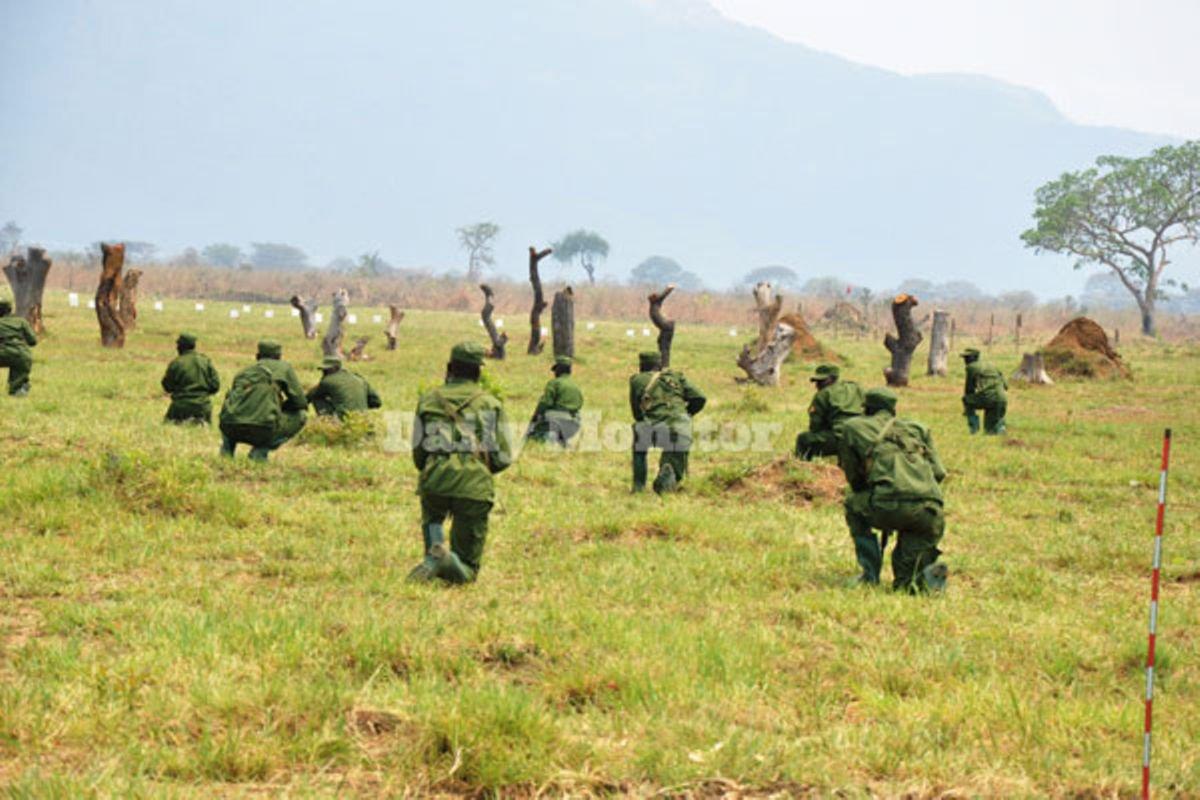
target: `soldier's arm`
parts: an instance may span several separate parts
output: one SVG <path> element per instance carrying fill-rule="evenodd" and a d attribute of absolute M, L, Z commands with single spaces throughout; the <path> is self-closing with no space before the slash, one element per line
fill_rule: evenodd
<path fill-rule="evenodd" d="M 513 463 L 513 454 L 511 438 L 511 430 L 502 404 L 497 403 L 491 418 L 493 428 L 491 440 L 495 444 L 488 460 L 488 468 L 494 474 L 501 472 L 508 468 Z"/>
<path fill-rule="evenodd" d="M 308 405 L 312 405 L 314 406 L 325 397 L 325 390 L 320 382 L 307 392 L 305 396 Z"/>
<path fill-rule="evenodd" d="M 701 412 L 707 403 L 707 397 L 693 384 L 680 374 L 684 395 L 684 399 L 687 406 L 687 412 L 691 417 Z"/>
<path fill-rule="evenodd" d="M 367 402 L 368 408 L 373 409 L 382 408 L 382 400 L 380 396 L 370 384 L 364 380 L 365 385 L 366 383 L 367 397 Z"/>
<path fill-rule="evenodd" d="M 421 414 L 421 405 L 419 401 L 413 416 L 411 448 L 413 461 L 418 471 L 423 470 L 429 453 L 423 448 L 424 434 L 424 421 Z"/>
<path fill-rule="evenodd" d="M 635 421 L 642 421 L 645 416 L 641 407 L 641 392 L 635 375 L 630 379 L 630 391 L 629 395 L 631 412 Z"/>
<path fill-rule="evenodd" d="M 923 436 L 935 478 L 939 483 L 943 482 L 947 474 L 947 472 L 939 457 L 933 442 L 931 433 L 927 428 L 923 432 Z"/>
<path fill-rule="evenodd" d="M 814 433 L 829 430 L 831 426 L 827 414 L 827 395 L 818 392 L 814 397 L 808 410 L 809 422 L 809 431 Z"/>
<path fill-rule="evenodd" d="M 220 390 L 220 379 L 219 374 L 216 370 L 211 361 L 207 361 L 206 366 L 206 389 L 208 394 L 214 395 Z"/>
<path fill-rule="evenodd" d="M 174 364 L 173 361 L 167 368 L 161 381 L 161 386 L 164 392 L 168 394 L 173 394 L 174 390 L 173 368 Z"/>
<path fill-rule="evenodd" d="M 283 405 L 284 410 L 293 412 L 306 410 L 308 403 L 308 398 L 294 370 L 289 366 L 280 384 L 285 398 Z"/>
<path fill-rule="evenodd" d="M 22 320 L 22 334 L 27 344 L 31 347 L 35 346 L 39 343 L 32 327 L 27 320 Z"/>
<path fill-rule="evenodd" d="M 843 429 L 838 439 L 839 455 L 839 463 L 850 486 L 855 491 L 860 491 L 867 488 L 865 472 L 865 467 L 856 449 L 853 445 L 853 436 Z"/>
<path fill-rule="evenodd" d="M 977 371 L 974 365 L 967 365 L 964 389 L 964 395 L 969 395 L 975 392 L 975 388 L 977 379 Z"/>

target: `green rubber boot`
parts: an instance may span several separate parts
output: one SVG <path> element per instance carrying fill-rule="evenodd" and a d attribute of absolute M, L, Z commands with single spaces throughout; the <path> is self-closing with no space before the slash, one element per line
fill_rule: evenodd
<path fill-rule="evenodd" d="M 444 529 L 440 523 L 430 523 L 422 526 L 422 531 L 425 549 L 425 555 L 422 562 L 412 569 L 406 578 L 407 582 L 422 583 L 428 583 L 437 577 L 439 560 L 433 555 L 434 546 L 440 547 L 444 545 Z"/>
<path fill-rule="evenodd" d="M 923 568 L 922 575 L 924 587 L 927 591 L 932 592 L 939 593 L 944 591 L 946 587 L 948 578 L 948 568 L 944 562 L 936 562 Z"/>
<path fill-rule="evenodd" d="M 654 481 L 653 488 L 656 494 L 662 494 L 677 492 L 678 484 L 675 472 L 673 466 L 669 464 L 665 464 L 661 468 L 658 475 Z"/>
<path fill-rule="evenodd" d="M 439 543 L 431 549 L 430 554 L 436 561 L 436 577 L 453 584 L 463 584 L 472 582 L 475 578 L 475 572 L 460 560 L 457 555 L 443 543 Z"/>
<path fill-rule="evenodd" d="M 969 432 L 973 435 L 979 433 L 981 425 L 980 420 L 977 414 L 971 413 L 966 415 Z"/>

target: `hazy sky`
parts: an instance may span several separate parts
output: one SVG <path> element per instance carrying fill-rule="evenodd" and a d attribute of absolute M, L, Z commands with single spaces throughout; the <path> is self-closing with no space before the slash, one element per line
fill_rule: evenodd
<path fill-rule="evenodd" d="M 1071 119 L 1088 124 L 1111 125 L 1200 139 L 1200 0 L 709 0 L 728 17 L 772 31 L 782 37 L 854 60 L 908 74 L 946 71 L 979 73 L 1044 91 Z"/>

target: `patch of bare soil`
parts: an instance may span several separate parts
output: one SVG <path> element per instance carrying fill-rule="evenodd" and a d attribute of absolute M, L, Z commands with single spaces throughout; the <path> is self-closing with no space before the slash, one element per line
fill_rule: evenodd
<path fill-rule="evenodd" d="M 801 314 L 797 312 L 781 315 L 779 322 L 789 325 L 796 331 L 796 335 L 792 350 L 795 355 L 800 357 L 804 360 L 814 360 L 829 361 L 840 360 L 836 354 L 828 350 L 815 338 Z"/>
<path fill-rule="evenodd" d="M 1068 322 L 1042 350 L 1046 370 L 1055 378 L 1069 377 L 1094 379 L 1131 378 L 1131 373 L 1118 354 L 1110 345 L 1107 335 L 1102 327 L 1089 318 L 1079 317 Z"/>
<path fill-rule="evenodd" d="M 841 502 L 846 484 L 842 470 L 833 464 L 800 461 L 790 456 L 780 457 L 740 474 L 732 476 L 717 474 L 710 478 L 722 491 L 759 499 L 781 500 L 795 504 L 808 505 Z"/>

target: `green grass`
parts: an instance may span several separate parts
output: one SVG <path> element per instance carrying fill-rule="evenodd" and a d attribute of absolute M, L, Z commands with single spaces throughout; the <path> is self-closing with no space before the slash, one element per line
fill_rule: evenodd
<path fill-rule="evenodd" d="M 772 422 L 774 453 L 706 447 L 695 454 L 688 492 L 668 499 L 630 495 L 625 451 L 570 454 L 530 447 L 503 477 L 480 582 L 459 590 L 405 585 L 420 548 L 414 471 L 396 423 L 411 411 L 419 387 L 437 383 L 453 341 L 484 336 L 473 315 L 410 311 L 398 351 L 387 353 L 368 309 L 355 309 L 375 359 L 360 366 L 386 402 L 374 436 L 316 428 L 262 465 L 218 459 L 215 431 L 164 426 L 158 383 L 179 329 L 196 330 L 227 384 L 263 334 L 278 338 L 305 382 L 315 382 L 321 353 L 284 309 L 229 320 L 227 304 L 211 303 L 203 316 L 176 300 L 162 314 L 146 308 L 124 351 L 101 350 L 92 313 L 51 297 L 29 399 L 0 399 L 0 515 L 0 785 L 13 797 L 265 795 L 374 797 L 412 793 L 648 793 L 745 789 L 847 796 L 1125 797 L 1135 794 L 1139 774 L 1147 596 L 1161 428 L 1176 429 L 1162 601 L 1154 772 L 1159 797 L 1200 793 L 1200 542 L 1195 538 L 1200 347 L 1137 342 L 1123 348 L 1136 381 L 1013 389 L 1007 439 L 970 438 L 960 414 L 961 362 L 949 379 L 917 378 L 901 397 L 901 412 L 930 424 L 948 469 L 946 557 L 953 574 L 946 596 L 917 599 L 845 587 L 856 571 L 839 501 L 808 487 L 828 477 L 826 468 L 791 463 L 757 471 L 789 451 L 810 399 L 803 364 L 788 365 L 782 390 L 749 389 L 734 383 L 739 342 L 720 329 L 679 324 L 674 362 L 708 393 L 716 441 L 737 442 L 737 422 Z M 628 416 L 626 378 L 649 339 L 627 340 L 624 321 L 579 330 L 577 375 L 592 410 L 624 423 Z M 549 373 L 550 357 L 527 358 L 516 346 L 509 361 L 489 366 L 516 423 L 526 420 Z M 887 354 L 876 341 L 827 341 L 848 359 L 847 377 L 875 386 Z M 1018 354 L 994 351 L 991 358 L 1010 371 Z M 770 474 L 778 485 L 756 486 L 753 475 Z M 517 342 L 522 320 L 507 320 Z"/>

